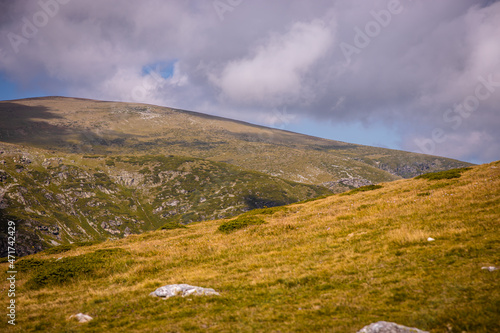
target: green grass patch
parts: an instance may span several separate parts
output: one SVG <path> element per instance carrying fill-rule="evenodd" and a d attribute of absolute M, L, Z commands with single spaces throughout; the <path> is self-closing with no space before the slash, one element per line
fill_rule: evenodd
<path fill-rule="evenodd" d="M 171 221 L 166 223 L 162 226 L 161 225 L 160 230 L 170 230 L 177 229 L 188 228 L 184 225 L 180 224 L 181 223 Z"/>
<path fill-rule="evenodd" d="M 245 216 L 264 215 L 272 215 L 280 211 L 286 212 L 290 209 L 288 207 L 284 206 L 277 206 L 275 207 L 263 208 L 259 209 L 255 209 L 250 211 L 243 214 L 241 214 Z"/>
<path fill-rule="evenodd" d="M 351 195 L 362 192 L 370 191 L 382 188 L 384 186 L 380 185 L 366 185 L 368 186 L 364 186 L 351 190 L 351 191 L 340 194 L 340 196 Z"/>
<path fill-rule="evenodd" d="M 19 270 L 32 273 L 26 283 L 25 288 L 32 290 L 36 290 L 48 286 L 64 284 L 80 278 L 96 278 L 102 275 L 110 274 L 109 268 L 112 267 L 115 274 L 121 267 L 116 263 L 130 253 L 117 247 L 116 249 L 103 249 L 87 254 L 72 257 L 68 257 L 58 260 L 46 259 L 28 258 L 20 260 L 16 265 Z"/>
<path fill-rule="evenodd" d="M 72 244 L 63 244 L 65 245 L 61 245 L 50 248 L 44 251 L 45 254 L 57 254 L 61 253 L 66 252 L 76 247 Z"/>
<path fill-rule="evenodd" d="M 266 222 L 262 219 L 255 216 L 239 216 L 238 218 L 228 221 L 224 222 L 218 227 L 218 231 L 225 233 L 229 233 L 236 230 L 244 228 L 251 225 L 256 225 L 263 224 Z"/>
<path fill-rule="evenodd" d="M 435 183 L 427 187 L 426 190 L 434 190 L 451 186 L 456 184 L 458 182 L 456 181 L 450 181 L 446 182 L 441 182 Z"/>
<path fill-rule="evenodd" d="M 106 158 L 106 156 L 104 155 L 83 155 L 83 158 L 88 159 L 93 159 Z"/>
<path fill-rule="evenodd" d="M 317 197 L 311 198 L 297 202 L 297 204 L 301 204 L 306 203 L 323 199 L 324 199 L 336 194 L 325 194 L 327 195 L 322 195 Z"/>
<path fill-rule="evenodd" d="M 79 247 L 88 246 L 94 245 L 100 243 L 99 241 L 88 241 L 86 242 L 78 242 L 70 244 L 65 244 L 52 247 L 44 251 L 44 254 L 49 254 L 47 255 L 53 254 L 57 254 L 65 252 Z"/>
<path fill-rule="evenodd" d="M 471 170 L 470 166 L 465 168 L 460 168 L 443 171 L 424 174 L 418 176 L 414 178 L 417 179 L 438 180 L 446 179 L 450 179 L 457 178 L 461 177 L 461 174 L 466 171 Z"/>
<path fill-rule="evenodd" d="M 113 159 L 107 159 L 105 163 L 107 166 L 115 166 L 115 163 Z"/>

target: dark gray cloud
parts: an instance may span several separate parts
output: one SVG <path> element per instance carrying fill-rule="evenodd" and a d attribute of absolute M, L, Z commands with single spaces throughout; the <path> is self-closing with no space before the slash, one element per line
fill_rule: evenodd
<path fill-rule="evenodd" d="M 420 0 L 354 1 L 251 0 L 177 1 L 118 1 L 42 0 L 38 1 L 0 1 L 0 70 L 17 83 L 33 88 L 43 83 L 48 93 L 117 100 L 145 102 L 195 110 L 268 124 L 295 121 L 308 117 L 321 121 L 383 124 L 400 134 L 401 148 L 468 160 L 488 161 L 500 158 L 499 104 L 500 100 L 500 3 L 493 1 L 446 0 L 434 2 Z M 167 70 L 157 64 L 172 64 Z"/>

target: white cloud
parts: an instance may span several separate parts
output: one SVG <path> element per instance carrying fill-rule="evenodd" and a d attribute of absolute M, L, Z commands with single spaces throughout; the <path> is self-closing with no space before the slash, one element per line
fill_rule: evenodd
<path fill-rule="evenodd" d="M 307 118 L 329 123 L 382 124 L 400 135 L 392 141 L 404 143 L 397 148 L 414 150 L 413 137 L 430 138 L 433 129 L 441 128 L 457 141 L 463 138 L 465 149 L 443 149 L 436 152 L 459 159 L 500 158 L 500 118 L 498 111 L 500 88 L 490 95 L 470 117 L 463 118 L 459 128 L 453 129 L 442 119 L 445 111 L 475 92 L 479 76 L 486 78 L 491 74 L 495 81 L 500 81 L 500 24 L 500 2 L 488 0 L 401 1 L 404 11 L 394 17 L 345 68 L 345 59 L 339 47 L 341 42 L 353 43 L 355 26 L 363 28 L 374 17 L 369 13 L 386 10 L 388 0 L 314 1 L 292 0 L 246 0 L 226 14 L 221 23 L 211 1 L 184 0 L 102 1 L 71 1 L 59 7 L 59 12 L 14 52 L 7 37 L 10 32 L 22 34 L 24 17 L 29 19 L 40 10 L 39 1 L 0 1 L 0 77 L 7 77 L 18 85 L 49 94 L 112 100 L 137 101 L 193 110 L 281 127 Z M 169 63 L 178 59 L 171 77 L 155 79 L 154 73 L 145 76 L 141 68 L 149 64 Z M 473 137 L 485 140 L 487 146 L 467 144 Z M 276 113 L 272 110 L 286 110 L 286 115 Z"/>
<path fill-rule="evenodd" d="M 315 62 L 325 54 L 332 43 L 332 34 L 327 26 L 323 22 L 316 20 L 309 23 L 298 22 L 293 25 L 287 33 L 269 38 L 264 44 L 257 47 L 252 56 L 237 60 L 230 60 L 218 76 L 212 75 L 212 81 L 222 90 L 222 96 L 238 104 L 278 105 L 287 102 L 297 102 L 304 90 L 303 77 Z"/>
<path fill-rule="evenodd" d="M 429 138 L 425 137 L 417 137 L 413 142 L 427 143 L 425 145 L 421 144 L 422 147 L 414 147 L 413 151 L 427 153 L 426 149 L 433 148 L 431 155 L 446 156 L 460 156 L 470 161 L 477 162 L 484 160 L 492 161 L 493 160 L 498 159 L 498 153 L 500 150 L 500 145 L 495 137 L 486 131 L 468 131 L 464 133 L 455 132 L 449 133 L 443 132 L 444 135 L 442 141 L 438 142 L 429 141 Z"/>

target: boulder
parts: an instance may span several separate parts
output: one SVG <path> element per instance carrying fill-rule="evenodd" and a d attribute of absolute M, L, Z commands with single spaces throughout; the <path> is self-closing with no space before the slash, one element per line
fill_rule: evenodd
<path fill-rule="evenodd" d="M 483 270 L 487 270 L 491 272 L 500 269 L 494 266 L 486 266 L 484 267 L 480 268 Z"/>
<path fill-rule="evenodd" d="M 380 322 L 373 323 L 361 329 L 356 333 L 428 333 L 427 331 L 423 331 L 415 328 L 408 327 L 391 322 L 379 321 Z"/>
<path fill-rule="evenodd" d="M 94 319 L 90 316 L 82 313 L 79 313 L 75 315 L 72 315 L 68 318 L 72 319 L 76 319 L 76 320 L 81 323 L 85 323 L 90 321 Z"/>
<path fill-rule="evenodd" d="M 183 297 L 193 295 L 197 296 L 220 295 L 214 289 L 210 288 L 204 288 L 190 285 L 186 284 L 175 284 L 171 285 L 167 285 L 159 288 L 154 291 L 149 295 L 158 297 L 167 298 L 175 296 L 181 296 Z"/>

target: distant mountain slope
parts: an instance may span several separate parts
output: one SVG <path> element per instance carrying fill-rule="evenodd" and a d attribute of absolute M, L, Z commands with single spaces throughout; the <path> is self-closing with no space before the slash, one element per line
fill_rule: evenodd
<path fill-rule="evenodd" d="M 500 294 L 498 290 L 500 269 L 500 161 L 463 170 L 434 175 L 428 179 L 410 179 L 381 184 L 381 188 L 335 195 L 311 202 L 246 213 L 236 219 L 195 223 L 183 229 L 152 232 L 90 246 L 62 246 L 16 261 L 15 266 L 18 271 L 16 297 L 17 331 L 86 332 L 355 332 L 372 322 L 389 321 L 431 332 L 500 332 Z M 201 296 L 173 297 L 165 301 L 148 295 L 158 287 L 178 283 L 214 288 L 221 296 Z M 95 318 L 87 325 L 68 320 L 69 316 L 82 312 Z M 8 290 L 10 282 L 4 278 L 0 283 L 1 290 Z M 8 304 L 7 291 L 0 294 L 0 303 Z M 219 231 L 222 225 L 234 227 L 223 232 Z M 7 272 L 9 264 L 3 263 L 0 268 Z M 0 323 L 0 329 L 8 326 L 5 320 Z M 245 226 L 245 222 L 259 223 Z"/>
<path fill-rule="evenodd" d="M 347 184 L 389 181 L 405 177 L 412 177 L 422 173 L 466 166 L 470 164 L 450 159 L 387 149 L 364 146 L 323 139 L 198 113 L 142 104 L 110 102 L 58 97 L 47 97 L 0 102 L 0 141 L 33 146 L 66 153 L 112 155 L 127 155 L 140 154 L 191 156 L 237 165 L 245 169 L 258 171 L 290 180 L 310 184 L 324 184 L 335 190 L 345 189 Z"/>
<path fill-rule="evenodd" d="M 169 228 L 192 222 L 231 216 L 251 209 L 283 205 L 330 193 L 327 189 L 319 186 L 296 183 L 253 171 L 247 171 L 232 165 L 195 158 L 153 155 L 107 157 L 103 156 L 67 154 L 61 157 L 36 148 L 20 150 L 17 146 L 0 144 L 0 222 L 4 230 L 9 220 L 17 221 L 19 233 L 17 244 L 18 254 L 22 255 L 39 251 L 43 248 L 69 242 L 101 240 L 121 237 L 159 228 L 165 224 Z M 0 256 L 5 256 L 7 247 L 2 245 Z"/>

